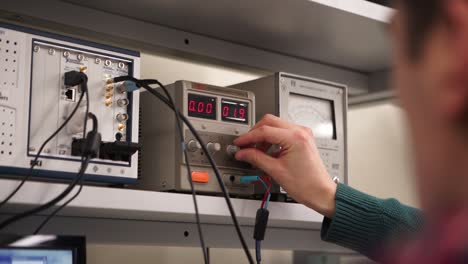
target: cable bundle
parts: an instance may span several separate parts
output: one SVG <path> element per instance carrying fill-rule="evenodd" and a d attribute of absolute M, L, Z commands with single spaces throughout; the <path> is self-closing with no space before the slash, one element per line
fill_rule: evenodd
<path fill-rule="evenodd" d="M 53 199 L 44 204 L 13 216 L 0 223 L 0 230 L 22 219 L 48 209 L 54 206 L 66 197 L 82 179 L 90 161 L 94 157 L 96 157 L 99 150 L 99 145 L 101 141 L 101 137 L 97 130 L 97 120 L 95 115 L 89 112 L 89 100 L 88 87 L 87 85 L 88 79 L 85 73 L 76 71 L 70 71 L 65 74 L 65 86 L 74 86 L 81 85 L 82 93 L 76 107 L 65 121 L 42 145 L 35 157 L 34 161 L 32 162 L 29 174 L 23 178 L 21 182 L 9 196 L 2 201 L 1 206 L 7 203 L 20 189 L 28 179 L 32 176 L 33 170 L 42 151 L 46 144 L 51 140 L 65 127 L 75 114 L 85 95 L 86 97 L 86 112 L 84 120 L 83 134 L 84 150 L 81 161 L 81 166 L 79 171 L 65 190 Z M 61 209 L 73 199 L 77 196 L 75 196 L 56 210 L 50 215 L 45 220 L 34 233 L 38 233 L 43 226 Z M 93 129 L 86 135 L 86 126 L 88 118 L 93 119 Z"/>

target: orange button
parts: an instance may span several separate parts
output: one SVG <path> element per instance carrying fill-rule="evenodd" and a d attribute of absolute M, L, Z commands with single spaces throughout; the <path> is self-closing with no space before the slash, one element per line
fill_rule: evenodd
<path fill-rule="evenodd" d="M 192 173 L 192 180 L 193 182 L 204 183 L 208 183 L 209 181 L 209 176 L 208 172 L 204 172 L 194 171 Z"/>

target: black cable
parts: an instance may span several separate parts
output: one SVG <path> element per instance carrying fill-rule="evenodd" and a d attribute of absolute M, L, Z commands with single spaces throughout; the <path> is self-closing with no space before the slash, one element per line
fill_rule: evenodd
<path fill-rule="evenodd" d="M 46 224 L 60 211 L 78 197 L 81 192 L 83 188 L 83 179 L 81 179 L 79 183 L 80 185 L 78 190 L 73 196 L 47 216 L 47 217 L 37 228 L 34 232 L 33 234 L 35 235 L 39 233 Z M 97 118 L 94 114 L 90 113 L 87 116 L 92 119 L 93 123 L 93 126 L 92 131 L 97 133 L 98 129 L 98 123 Z M 86 131 L 86 124 L 84 127 L 84 131 Z"/>
<path fill-rule="evenodd" d="M 35 235 L 39 234 L 39 233 L 46 224 L 60 211 L 75 199 L 78 197 L 82 190 L 83 186 L 83 179 L 81 179 L 79 183 L 80 185 L 78 191 L 67 201 L 50 214 L 47 217 L 37 228 L 34 232 L 33 234 Z"/>
<path fill-rule="evenodd" d="M 1 230 L 13 223 L 42 211 L 48 209 L 53 206 L 67 196 L 72 190 L 76 185 L 79 180 L 83 177 L 84 173 L 88 166 L 90 158 L 86 157 L 82 164 L 79 172 L 76 176 L 73 181 L 63 192 L 53 199 L 45 204 L 42 205 L 24 212 L 13 216 L 7 219 L 0 224 L 0 230 Z"/>
<path fill-rule="evenodd" d="M 210 152 L 208 150 L 202 139 L 196 130 L 188 119 L 179 111 L 173 107 L 168 99 L 167 99 L 154 89 L 148 85 L 152 83 L 158 83 L 154 80 L 139 80 L 131 76 L 121 76 L 113 79 L 114 82 L 131 81 L 135 83 L 138 87 L 142 87 L 163 102 L 179 115 L 183 122 L 185 123 L 197 140 L 201 145 L 203 151 L 205 152 L 209 162 L 213 169 L 219 185 L 222 191 L 228 207 L 234 225 L 240 241 L 242 245 L 244 251 L 248 259 L 249 263 L 254 264 L 252 256 L 249 250 L 246 242 L 240 229 L 240 227 L 227 190 L 219 171 Z"/>
<path fill-rule="evenodd" d="M 186 149 L 182 126 L 180 118 L 177 113 L 178 111 L 175 105 L 174 101 L 172 97 L 166 88 L 166 87 L 156 80 L 156 84 L 163 90 L 172 106 L 172 108 L 176 110 L 174 112 L 178 129 L 179 136 L 180 136 L 181 145 L 184 154 L 187 172 L 187 177 L 190 184 L 191 191 L 194 205 L 195 215 L 197 227 L 199 235 L 200 244 L 202 249 L 205 264 L 209 264 L 208 254 L 207 251 L 204 239 L 199 213 L 198 205 L 196 197 L 196 193 L 193 181 L 191 175 L 191 170 L 189 158 L 187 149 Z"/>
<path fill-rule="evenodd" d="M 84 93 L 82 93 L 78 101 L 76 106 L 68 117 L 56 131 L 48 138 L 44 142 L 39 149 L 39 150 L 35 156 L 34 160 L 33 160 L 28 174 L 25 176 L 23 178 L 14 191 L 9 194 L 0 204 L 0 208 L 6 204 L 22 187 L 30 178 L 32 176 L 34 167 L 37 165 L 37 162 L 43 150 L 48 143 L 66 126 L 73 117 L 79 108 L 84 96 Z"/>
<path fill-rule="evenodd" d="M 46 210 L 54 206 L 68 195 L 81 180 L 82 179 L 87 168 L 91 157 L 88 153 L 88 156 L 82 156 L 80 169 L 79 171 L 65 190 L 56 197 L 45 204 L 13 216 L 0 223 L 0 230 L 1 230 L 13 223 L 42 211 Z M 85 74 L 81 74 L 85 76 L 81 83 L 82 94 L 80 97 L 80 103 L 86 93 L 86 110 L 83 131 L 86 138 L 87 120 L 89 113 L 89 97 L 87 83 L 87 78 Z M 93 125 L 96 125 L 96 131 L 97 129 L 97 119 L 96 123 L 93 117 Z"/>
<path fill-rule="evenodd" d="M 178 113 L 178 114 L 182 120 L 188 127 L 197 140 L 201 145 L 202 149 L 205 153 L 214 171 L 220 187 L 223 193 L 235 227 L 237 233 L 245 253 L 248 259 L 249 263 L 253 264 L 254 262 L 251 254 L 249 250 L 246 242 L 241 231 L 237 218 L 230 199 L 229 194 L 225 186 L 219 171 L 216 165 L 212 156 L 208 150 L 202 139 L 196 130 L 188 119 L 179 111 L 173 107 L 172 107 L 171 103 L 158 92 L 145 83 L 141 84 L 141 88 L 142 87 L 162 101 L 167 105 L 174 111 Z"/>

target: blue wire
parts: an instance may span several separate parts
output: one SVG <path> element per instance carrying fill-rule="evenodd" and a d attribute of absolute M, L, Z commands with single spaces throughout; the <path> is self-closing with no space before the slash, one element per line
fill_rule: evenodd
<path fill-rule="evenodd" d="M 267 192 L 268 188 L 268 187 L 264 180 L 260 177 L 258 177 L 258 180 L 261 181 L 261 182 L 265 188 Z"/>
<path fill-rule="evenodd" d="M 267 199 L 265 203 L 265 209 L 269 208 L 268 207 L 271 195 L 271 194 L 269 191 Z"/>
<path fill-rule="evenodd" d="M 268 192 L 267 200 L 266 200 L 264 208 L 267 209 L 268 207 L 269 202 L 271 197 L 271 192 Z M 260 177 L 257 178 L 261 181 L 261 182 L 265 188 L 266 190 L 267 191 L 268 191 L 268 187 L 264 180 Z"/>
<path fill-rule="evenodd" d="M 260 240 L 256 240 L 256 257 L 257 263 L 260 263 L 261 261 L 261 242 Z"/>

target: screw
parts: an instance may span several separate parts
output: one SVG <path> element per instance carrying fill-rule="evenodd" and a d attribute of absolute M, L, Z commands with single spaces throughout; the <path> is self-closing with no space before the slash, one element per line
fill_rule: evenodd
<path fill-rule="evenodd" d="M 106 60 L 105 62 L 105 66 L 111 66 L 112 62 L 110 60 Z"/>
<path fill-rule="evenodd" d="M 78 54 L 77 57 L 78 60 L 80 61 L 84 60 L 84 55 L 82 54 Z"/>
<path fill-rule="evenodd" d="M 96 58 L 95 61 L 96 64 L 100 64 L 101 63 L 101 59 L 100 58 Z"/>
<path fill-rule="evenodd" d="M 70 52 L 68 51 L 64 51 L 63 54 L 64 57 L 67 58 L 70 56 Z"/>
<path fill-rule="evenodd" d="M 39 52 L 40 51 L 40 47 L 38 46 L 34 46 L 34 52 Z"/>
<path fill-rule="evenodd" d="M 119 68 L 124 69 L 125 68 L 125 64 L 123 62 L 119 62 L 118 65 Z"/>
<path fill-rule="evenodd" d="M 50 54 L 48 55 L 55 55 L 56 52 L 55 49 L 51 49 L 53 48 L 49 49 L 48 53 Z"/>

